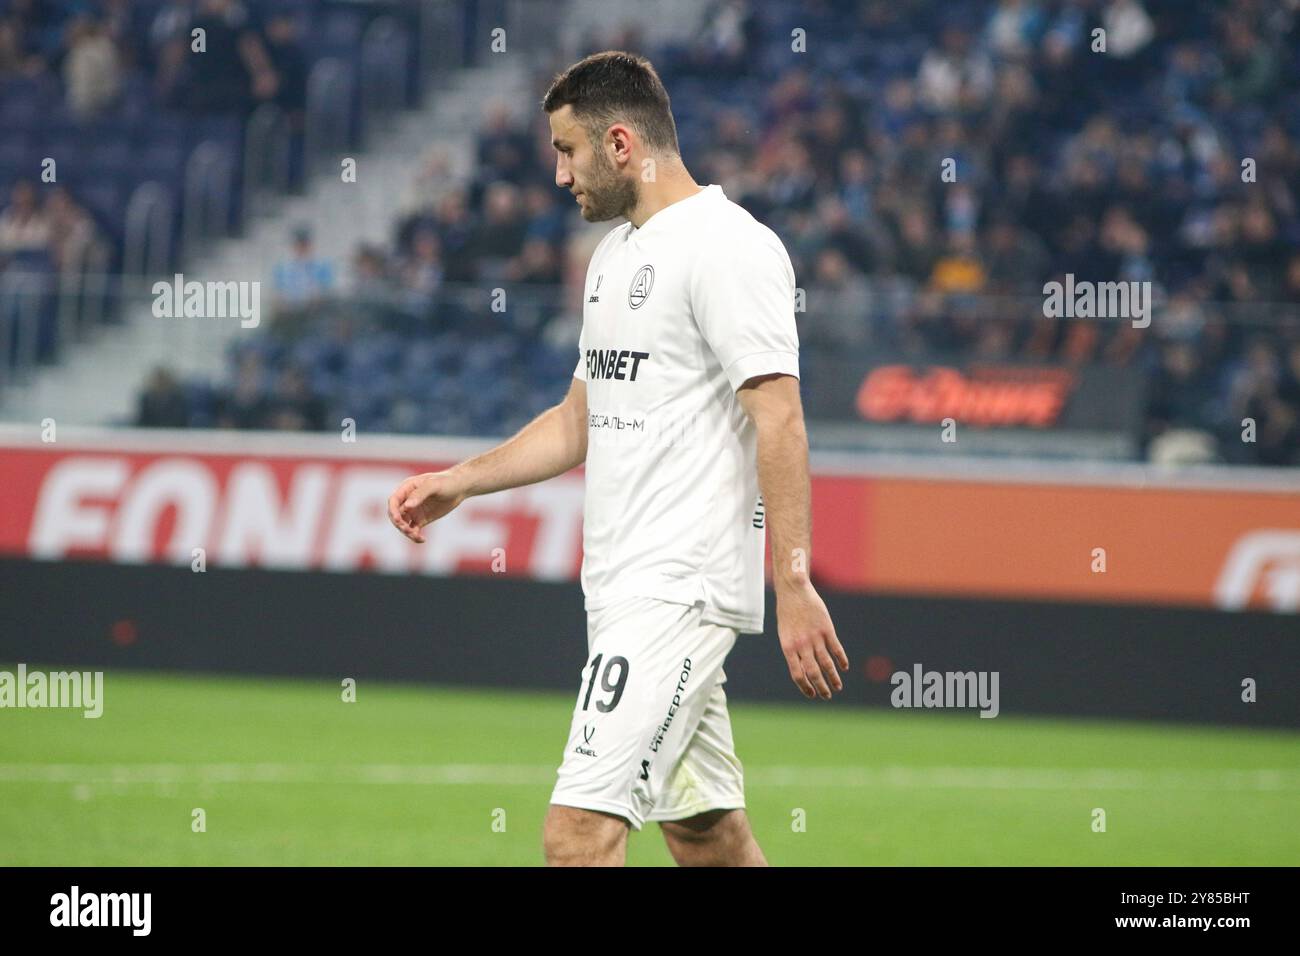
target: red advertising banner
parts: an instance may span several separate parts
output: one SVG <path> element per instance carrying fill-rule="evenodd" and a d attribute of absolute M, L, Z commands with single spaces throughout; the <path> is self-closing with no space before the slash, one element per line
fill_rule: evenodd
<path fill-rule="evenodd" d="M 387 495 L 409 474 L 445 467 L 488 446 L 482 443 L 411 439 L 363 439 L 352 445 L 327 437 L 98 431 L 49 443 L 0 437 L 0 554 L 46 560 L 78 559 L 244 568 L 443 575 L 501 573 L 547 580 L 576 580 L 581 562 L 583 479 L 580 469 L 547 482 L 470 500 L 426 531 L 426 545 L 411 544 L 389 525 Z M 850 462 L 814 456 L 812 573 L 818 582 L 837 589 L 884 593 L 1260 609 L 1294 613 L 1300 610 L 1300 477 L 1218 472 L 1152 480 L 1137 466 L 1114 466 L 1084 480 L 1053 466 L 953 467 L 855 459 Z"/>
<path fill-rule="evenodd" d="M 413 545 L 394 530 L 387 517 L 387 498 L 401 480 L 414 472 L 436 470 L 454 462 L 314 458 L 303 456 L 5 449 L 0 474 L 7 502 L 0 518 L 0 552 L 42 559 L 100 559 L 126 563 L 158 562 L 190 565 L 200 557 L 205 566 L 444 574 L 491 572 L 495 566 L 504 573 L 559 580 L 575 578 L 580 565 L 583 486 L 580 474 L 467 502 L 432 529 L 426 546 Z"/>

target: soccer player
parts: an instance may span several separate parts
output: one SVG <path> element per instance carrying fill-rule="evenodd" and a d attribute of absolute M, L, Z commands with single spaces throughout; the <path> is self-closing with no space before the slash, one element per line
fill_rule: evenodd
<path fill-rule="evenodd" d="M 587 57 L 557 76 L 543 101 L 556 151 L 556 184 L 571 191 L 587 222 L 626 218 L 600 241 L 588 267 L 579 357 L 568 396 L 498 447 L 446 470 L 407 478 L 389 499 L 390 520 L 412 541 L 424 542 L 422 529 L 472 496 L 542 481 L 585 462 L 584 554 L 581 576 L 587 614 L 587 649 L 568 739 L 544 828 L 544 852 L 550 865 L 618 865 L 624 863 L 628 830 L 656 821 L 680 865 L 766 865 L 745 815 L 742 767 L 735 754 L 725 693 L 723 663 L 739 634 L 764 630 L 764 538 L 770 527 L 779 640 L 793 681 L 807 697 L 829 699 L 849 664 L 823 602 L 810 582 L 810 481 L 799 386 L 793 267 L 778 237 L 714 186 L 697 185 L 681 162 L 668 94 L 648 60 L 613 50 Z"/>

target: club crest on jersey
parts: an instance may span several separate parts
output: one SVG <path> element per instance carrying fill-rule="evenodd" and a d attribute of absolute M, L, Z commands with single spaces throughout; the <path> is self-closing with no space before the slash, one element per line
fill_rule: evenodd
<path fill-rule="evenodd" d="M 635 274 L 629 288 L 629 304 L 632 309 L 639 309 L 648 297 L 652 288 L 654 280 L 654 271 L 652 266 L 648 264 L 642 266 Z"/>

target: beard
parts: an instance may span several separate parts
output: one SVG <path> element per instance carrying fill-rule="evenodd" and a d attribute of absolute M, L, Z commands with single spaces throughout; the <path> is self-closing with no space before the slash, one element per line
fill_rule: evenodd
<path fill-rule="evenodd" d="M 621 217 L 627 217 L 637 204 L 639 193 L 636 181 L 620 176 L 614 166 L 601 151 L 597 149 L 589 180 L 582 190 L 587 202 L 580 207 L 583 218 L 589 222 L 602 222 Z"/>

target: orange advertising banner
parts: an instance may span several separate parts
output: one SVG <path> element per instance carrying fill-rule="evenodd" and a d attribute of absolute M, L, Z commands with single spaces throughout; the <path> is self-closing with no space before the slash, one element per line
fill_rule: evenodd
<path fill-rule="evenodd" d="M 1300 611 L 1300 495 L 1294 492 L 1162 487 L 1131 488 L 1119 486 L 879 477 L 871 480 L 855 528 L 864 543 L 856 576 L 846 576 L 842 567 L 829 576 L 840 586 L 876 592 L 1219 607 Z"/>

